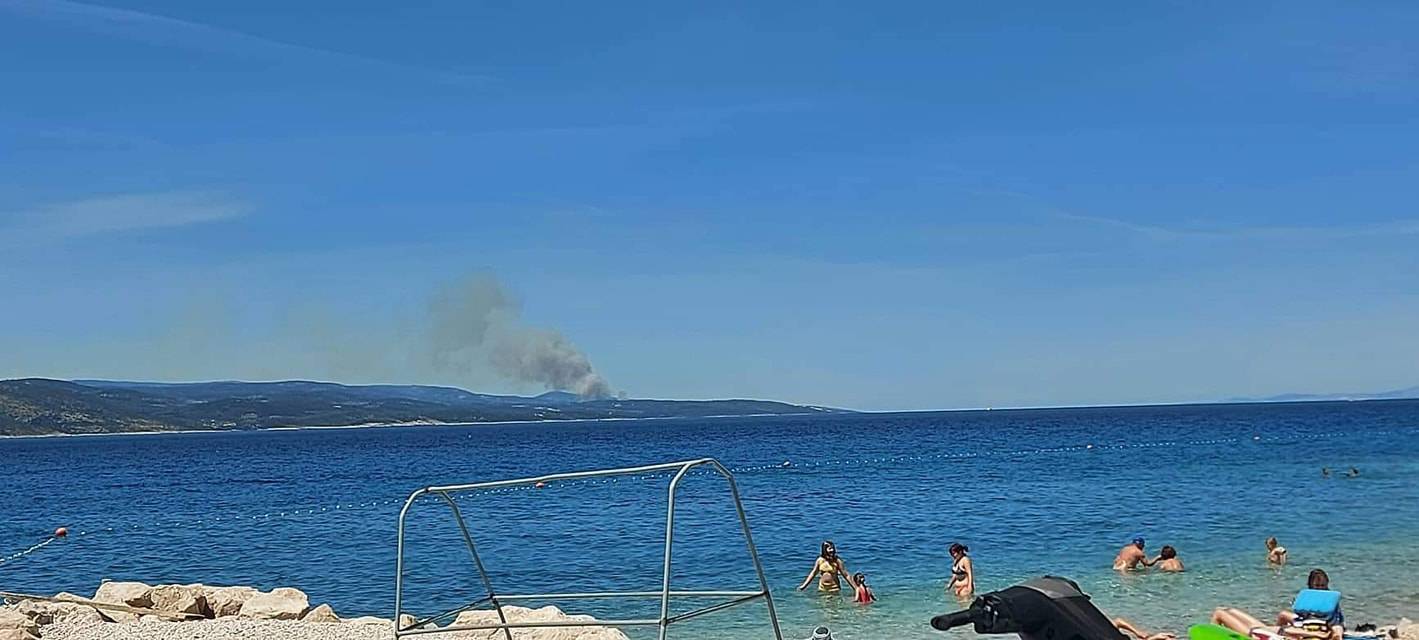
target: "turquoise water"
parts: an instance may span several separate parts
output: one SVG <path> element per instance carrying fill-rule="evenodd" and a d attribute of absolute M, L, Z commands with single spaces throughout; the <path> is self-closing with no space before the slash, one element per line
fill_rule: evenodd
<path fill-rule="evenodd" d="M 735 469 L 787 638 L 805 637 L 814 624 L 827 623 L 843 638 L 932 638 L 925 619 L 955 606 L 942 589 L 950 568 L 945 546 L 958 540 L 971 546 L 983 591 L 1046 572 L 1075 578 L 1109 614 L 1123 615 L 1154 629 L 1180 631 L 1224 602 L 1266 617 L 1288 602 L 1312 567 L 1324 567 L 1344 596 L 1350 622 L 1419 616 L 1419 483 L 1419 402 L 1387 402 L 1122 408 L 302 431 L 0 440 L 0 555 L 26 547 L 62 523 L 75 530 L 70 538 L 0 567 L 0 588 L 23 591 L 90 593 L 101 578 L 300 587 L 345 615 L 391 613 L 395 520 L 401 499 L 420 486 L 714 456 Z M 462 503 L 500 592 L 658 589 L 665 502 L 664 477 L 471 496 Z M 721 481 L 697 474 L 684 485 L 677 520 L 674 585 L 685 588 L 752 588 L 755 580 Z M 479 595 L 478 584 L 446 509 L 421 501 L 410 515 L 407 607 L 425 613 L 452 607 Z M 824 537 L 834 540 L 852 571 L 866 571 L 881 601 L 869 608 L 796 590 Z M 1108 569 L 1114 553 L 1135 531 L 1147 534 L 1151 550 L 1172 543 L 1190 569 L 1182 575 L 1117 575 Z M 769 638 L 761 604 L 694 620 L 672 630 L 673 637 Z M 601 616 L 654 616 L 655 601 L 633 607 L 601 601 L 578 609 Z M 1262 540 L 1276 534 L 1291 551 L 1292 563 L 1279 571 L 1265 566 Z M 1321 478 L 1320 467 L 1361 469 L 1359 479 Z"/>

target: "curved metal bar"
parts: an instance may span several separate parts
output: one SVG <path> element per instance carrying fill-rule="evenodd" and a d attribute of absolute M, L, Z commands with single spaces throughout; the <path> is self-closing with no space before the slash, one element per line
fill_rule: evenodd
<path fill-rule="evenodd" d="M 404 557 L 405 524 L 407 515 L 415 501 L 427 492 L 427 488 L 414 491 L 406 500 L 400 511 L 398 518 L 396 560 L 394 619 L 395 635 L 398 636 L 398 622 L 402 614 L 403 561 Z"/>
<path fill-rule="evenodd" d="M 771 590 L 766 578 L 748 522 L 736 481 L 732 473 L 718 461 L 714 459 L 709 459 L 708 464 L 712 465 L 719 474 L 725 478 L 730 488 L 737 514 L 744 534 L 745 542 L 761 586 L 774 634 L 776 640 L 782 640 L 782 635 L 772 597 Z"/>

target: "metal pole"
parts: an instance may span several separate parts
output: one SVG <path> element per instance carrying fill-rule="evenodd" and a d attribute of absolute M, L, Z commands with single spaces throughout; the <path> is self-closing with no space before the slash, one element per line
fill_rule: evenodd
<path fill-rule="evenodd" d="M 683 465 L 670 482 L 667 495 L 667 511 L 664 555 L 660 622 L 658 634 L 658 640 L 665 640 L 667 636 L 669 620 L 669 608 L 673 537 L 676 490 L 681 479 L 695 463 L 691 462 Z"/>
<path fill-rule="evenodd" d="M 425 493 L 426 489 L 421 489 L 411 494 L 401 509 L 398 519 L 397 536 L 396 567 L 394 618 L 394 635 L 396 640 L 400 637 L 399 622 L 402 611 L 402 588 L 405 530 L 405 522 L 407 514 L 414 502 Z"/>
<path fill-rule="evenodd" d="M 507 620 L 501 605 L 492 586 L 491 580 L 487 573 L 459 508 L 455 500 L 445 492 L 439 492 L 451 508 L 456 519 L 461 533 L 468 548 L 488 594 L 488 598 L 493 604 L 503 628 L 507 640 L 513 640 L 511 629 L 507 627 Z"/>
<path fill-rule="evenodd" d="M 742 503 L 736 480 L 731 472 L 716 460 L 708 461 L 728 482 L 744 535 L 746 544 L 762 589 L 776 640 L 782 640 L 782 635 L 772 598 L 771 591 L 761 564 Z"/>

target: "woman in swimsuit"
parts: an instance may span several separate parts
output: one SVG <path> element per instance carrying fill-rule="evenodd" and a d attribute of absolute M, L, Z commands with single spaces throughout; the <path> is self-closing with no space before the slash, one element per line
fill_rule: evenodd
<path fill-rule="evenodd" d="M 1265 543 L 1268 552 L 1267 557 L 1268 563 L 1275 565 L 1285 565 L 1287 557 L 1287 551 L 1284 547 L 1280 546 L 1277 538 L 1273 536 L 1268 538 Z"/>
<path fill-rule="evenodd" d="M 821 544 L 819 556 L 815 561 L 812 569 L 798 589 L 800 591 L 806 589 L 815 576 L 819 576 L 819 592 L 834 593 L 841 591 L 841 577 L 846 577 L 849 586 L 856 587 L 842 559 L 837 556 L 834 544 L 830 541 L 825 541 Z"/>
<path fill-rule="evenodd" d="M 953 543 L 948 550 L 953 559 L 952 576 L 946 587 L 960 599 L 968 600 L 974 597 L 974 573 L 972 560 L 968 555 L 969 548 L 959 543 Z"/>
<path fill-rule="evenodd" d="M 1176 549 L 1170 545 L 1166 545 L 1161 548 L 1160 555 L 1153 561 L 1160 571 L 1169 572 L 1181 572 L 1185 570 L 1182 562 L 1177 556 Z"/>

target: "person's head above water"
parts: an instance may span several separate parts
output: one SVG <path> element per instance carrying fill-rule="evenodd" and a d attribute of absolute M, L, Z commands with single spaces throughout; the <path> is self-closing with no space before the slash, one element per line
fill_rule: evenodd
<path fill-rule="evenodd" d="M 1309 589 L 1330 590 L 1328 574 L 1323 569 L 1314 569 L 1309 573 L 1307 584 Z"/>
<path fill-rule="evenodd" d="M 1266 539 L 1265 543 L 1267 550 L 1273 550 L 1279 546 L 1279 542 L 1275 535 Z"/>
<path fill-rule="evenodd" d="M 833 640 L 830 630 L 825 626 L 820 626 L 815 628 L 811 637 L 810 640 Z"/>
<path fill-rule="evenodd" d="M 1145 541 L 1144 537 L 1140 534 L 1133 536 L 1131 543 L 1139 549 L 1143 549 L 1145 546 Z"/>
<path fill-rule="evenodd" d="M 866 582 L 866 577 L 864 573 L 860 572 L 853 574 L 853 583 L 865 586 Z"/>
<path fill-rule="evenodd" d="M 832 559 L 836 558 L 836 549 L 833 542 L 825 540 L 820 544 L 820 556 L 826 559 L 832 560 Z"/>
<path fill-rule="evenodd" d="M 965 545 L 958 543 L 952 543 L 947 551 L 953 558 L 960 558 L 969 552 L 969 548 Z"/>
<path fill-rule="evenodd" d="M 1170 545 L 1164 545 L 1160 551 L 1160 558 L 1165 560 L 1169 559 L 1173 559 L 1177 557 L 1176 549 Z"/>

